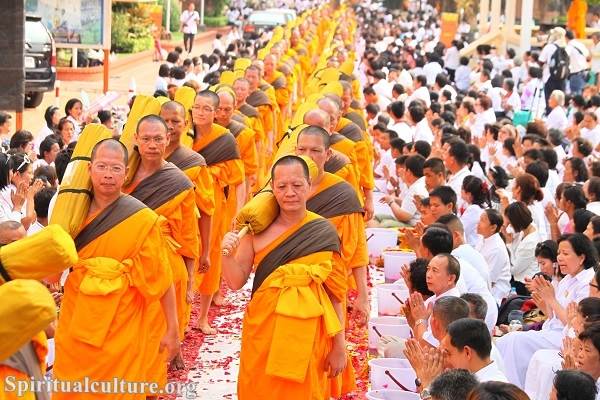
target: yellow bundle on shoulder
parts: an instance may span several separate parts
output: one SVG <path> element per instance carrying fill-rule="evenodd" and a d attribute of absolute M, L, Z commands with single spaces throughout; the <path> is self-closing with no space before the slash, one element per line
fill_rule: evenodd
<path fill-rule="evenodd" d="M 76 236 L 86 217 L 91 203 L 92 189 L 92 184 L 89 172 L 89 164 L 92 150 L 99 141 L 112 137 L 112 132 L 102 124 L 89 124 L 83 130 L 74 149 L 71 159 L 65 171 L 60 187 L 55 205 L 51 217 L 50 223 L 62 226 L 72 237 Z"/>
<path fill-rule="evenodd" d="M 73 265 L 77 262 L 78 256 L 73 239 L 58 225 L 54 224 L 46 227 L 32 235 L 0 247 L 0 262 L 6 273 L 10 279 L 29 279 L 40 280 L 59 273 Z M 7 279 L 0 278 L 1 283 Z"/>
<path fill-rule="evenodd" d="M 196 95 L 196 91 L 190 87 L 183 86 L 178 88 L 173 99 L 181 104 L 182 104 L 186 111 L 186 124 L 184 132 L 191 132 L 193 128 L 192 118 L 191 111 Z M 187 134 L 181 136 L 181 144 L 189 148 L 191 148 L 193 144 L 193 137 Z"/>
<path fill-rule="evenodd" d="M 48 326 L 56 317 L 56 306 L 52 296 L 43 284 L 35 280 L 17 279 L 0 286 L 0 298 L 4 300 L 0 301 L 0 320 L 4 323 L 0 324 L 0 360 L 6 359 L 17 351 L 37 334 Z"/>

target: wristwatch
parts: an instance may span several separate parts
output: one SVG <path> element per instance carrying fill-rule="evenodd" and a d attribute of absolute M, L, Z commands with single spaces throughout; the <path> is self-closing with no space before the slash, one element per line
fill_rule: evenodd
<path fill-rule="evenodd" d="M 420 392 L 420 399 L 425 400 L 431 399 L 432 397 L 428 388 L 424 389 Z"/>
<path fill-rule="evenodd" d="M 417 319 L 419 320 L 415 321 L 415 327 L 416 327 L 421 324 L 427 325 L 425 324 L 428 322 L 424 319 Z"/>

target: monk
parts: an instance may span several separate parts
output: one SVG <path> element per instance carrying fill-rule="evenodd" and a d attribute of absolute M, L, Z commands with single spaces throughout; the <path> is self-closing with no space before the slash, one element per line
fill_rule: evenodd
<path fill-rule="evenodd" d="M 92 202 L 86 219 L 75 240 L 80 260 L 72 269 L 65 284 L 61 310 L 55 339 L 56 345 L 55 378 L 65 381 L 83 381 L 84 377 L 97 381 L 111 380 L 115 377 L 132 382 L 147 382 L 149 377 L 146 356 L 154 327 L 147 316 L 155 305 L 160 303 L 167 328 L 159 347 L 166 353 L 165 362 L 173 359 L 179 351 L 178 327 L 175 296 L 170 265 L 165 250 L 165 241 L 161 234 L 161 217 L 136 199 L 121 192 L 127 173 L 128 156 L 126 148 L 117 140 L 107 139 L 98 143 L 92 151 L 89 171 L 92 182 Z M 54 393 L 53 399 L 97 399 L 99 395 L 88 393 Z M 111 394 L 111 399 L 144 399 L 146 394 L 119 394 Z M 157 342 L 156 354 L 160 350 Z"/>
<path fill-rule="evenodd" d="M 282 399 L 291 400 L 328 398 L 329 388 L 328 377 L 335 377 L 345 369 L 346 358 L 342 325 L 343 315 L 341 304 L 345 291 L 344 277 L 338 275 L 339 241 L 332 223 L 306 210 L 306 203 L 310 189 L 308 166 L 300 157 L 289 155 L 277 160 L 272 169 L 273 192 L 280 209 L 279 214 L 273 223 L 260 233 L 239 238 L 236 232 L 230 232 L 223 238 L 223 276 L 228 285 L 235 290 L 242 289 L 254 269 L 253 294 L 244 314 L 238 383 L 238 396 L 240 400 L 254 399 L 269 400 Z"/>
<path fill-rule="evenodd" d="M 307 206 L 308 210 L 328 219 L 334 226 L 340 239 L 340 252 L 342 264 L 348 277 L 352 276 L 356 283 L 358 294 L 353 306 L 353 310 L 360 324 L 365 325 L 368 319 L 370 311 L 367 282 L 367 266 L 369 261 L 366 240 L 362 206 L 358 195 L 351 185 L 340 178 L 324 171 L 325 163 L 330 155 L 330 136 L 325 129 L 315 126 L 309 126 L 299 133 L 297 141 L 296 154 L 310 157 L 318 167 L 318 177 L 313 180 Z M 356 389 L 354 372 L 350 364 L 341 380 L 337 379 L 332 382 L 332 397 L 339 397 Z"/>
<path fill-rule="evenodd" d="M 215 204 L 214 215 L 220 216 L 213 221 L 210 237 L 211 248 L 209 252 L 210 266 L 199 286 L 200 300 L 198 312 L 198 322 L 196 328 L 208 335 L 216 334 L 216 330 L 210 326 L 208 319 L 208 313 L 211 302 L 219 290 L 221 275 L 221 250 L 217 244 L 221 242 L 225 232 L 230 229 L 233 218 L 242 206 L 246 198 L 244 176 L 244 167 L 236 141 L 232 134 L 225 128 L 213 122 L 220 100 L 218 95 L 211 91 L 205 90 L 197 93 L 192 110 L 192 115 L 194 130 L 194 140 L 192 149 L 204 157 L 212 175 Z"/>
<path fill-rule="evenodd" d="M 355 164 L 359 175 L 359 182 L 361 189 L 360 193 L 364 200 L 365 216 L 365 220 L 371 220 L 373 212 L 373 190 L 374 186 L 372 162 L 370 160 L 366 143 L 361 137 L 342 135 L 354 143 L 354 150 L 355 158 L 345 152 L 349 146 L 343 145 L 342 147 L 343 142 L 340 142 L 340 147 L 336 148 L 334 143 L 334 148 L 350 157 Z M 320 99 L 317 103 L 319 108 L 328 113 L 331 119 L 331 126 L 330 133 L 342 133 L 338 131 L 340 116 L 340 108 L 336 102 L 327 97 Z"/>
<path fill-rule="evenodd" d="M 256 177 L 256 181 L 252 188 L 253 190 L 257 190 L 264 185 L 266 178 L 266 160 L 263 143 L 266 143 L 266 135 L 263 126 L 260 113 L 258 109 L 248 104 L 246 100 L 250 94 L 250 82 L 244 78 L 239 78 L 234 81 L 233 87 L 235 94 L 237 115 L 245 117 L 246 125 L 254 130 L 255 136 L 255 143 L 258 160 L 258 167 Z"/>
<path fill-rule="evenodd" d="M 198 217 L 194 187 L 190 179 L 176 166 L 164 160 L 166 149 L 169 143 L 169 128 L 160 116 L 148 115 L 140 120 L 134 137 L 140 157 L 140 163 L 130 184 L 122 190 L 140 201 L 166 219 L 162 232 L 169 246 L 167 252 L 172 272 L 176 298 L 179 339 L 183 340 L 185 330 L 189 321 L 190 305 L 193 300 L 193 288 L 189 282 L 195 271 L 195 266 L 199 256 L 199 242 Z M 151 366 L 151 373 L 156 375 L 159 382 L 166 382 L 166 369 L 162 363 L 162 359 L 160 355 Z M 184 369 L 182 357 L 178 355 L 171 367 Z M 158 317 L 155 330 L 159 335 L 161 325 L 160 312 L 154 315 Z"/>
<path fill-rule="evenodd" d="M 341 98 L 342 102 L 342 116 L 350 120 L 360 127 L 363 132 L 366 131 L 368 126 L 364 112 L 360 109 L 359 105 L 354 100 L 352 94 L 352 86 L 350 82 L 341 79 L 340 83 L 343 90 L 343 94 Z"/>
<path fill-rule="evenodd" d="M 268 54 L 263 60 L 264 68 L 264 80 L 274 88 L 277 103 L 281 113 L 281 118 L 284 122 L 289 117 L 289 105 L 291 96 L 285 75 L 281 72 L 277 70 L 277 65 L 278 61 L 276 55 L 272 54 Z"/>
<path fill-rule="evenodd" d="M 252 65 L 246 69 L 244 78 L 249 82 L 249 91 L 250 93 L 246 99 L 247 103 L 256 108 L 259 112 L 261 122 L 263 127 L 264 135 L 263 145 L 267 159 L 269 160 L 274 151 L 275 131 L 277 127 L 276 113 L 277 113 L 276 105 L 272 101 L 259 87 L 261 80 L 261 70 L 258 66 Z"/>
<path fill-rule="evenodd" d="M 219 104 L 215 116 L 215 122 L 220 125 L 228 129 L 235 138 L 237 143 L 244 166 L 246 186 L 246 193 L 250 193 L 250 190 L 256 182 L 256 175 L 258 168 L 258 159 L 254 137 L 254 132 L 242 123 L 232 119 L 235 108 L 235 96 L 232 91 L 226 89 L 222 89 L 217 91 L 219 98 Z"/>

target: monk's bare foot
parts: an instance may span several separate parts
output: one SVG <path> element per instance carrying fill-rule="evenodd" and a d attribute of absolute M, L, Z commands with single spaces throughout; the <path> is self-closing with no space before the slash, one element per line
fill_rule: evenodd
<path fill-rule="evenodd" d="M 181 353 L 178 353 L 178 354 L 171 362 L 169 366 L 169 371 L 173 371 L 184 370 L 185 368 L 185 364 L 183 359 Z"/>
<path fill-rule="evenodd" d="M 198 323 L 194 329 L 199 330 L 205 335 L 214 335 L 218 332 L 215 328 L 211 327 L 208 321 L 198 321 Z"/>
<path fill-rule="evenodd" d="M 220 307 L 224 305 L 226 301 L 220 290 L 213 296 L 212 301 L 212 302 L 215 306 Z"/>

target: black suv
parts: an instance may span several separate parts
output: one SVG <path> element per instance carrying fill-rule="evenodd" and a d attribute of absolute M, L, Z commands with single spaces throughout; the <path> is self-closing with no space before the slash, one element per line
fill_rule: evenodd
<path fill-rule="evenodd" d="M 53 91 L 56 77 L 56 54 L 54 41 L 51 34 L 42 22 L 40 17 L 27 15 L 25 23 L 25 42 L 24 57 L 25 79 L 25 107 L 33 108 L 39 106 L 42 101 L 44 92 Z"/>

